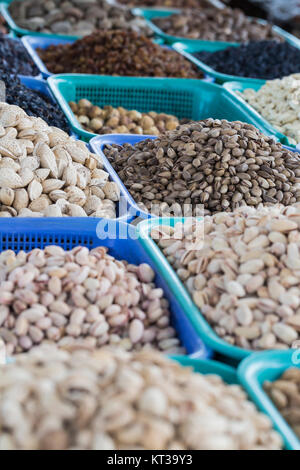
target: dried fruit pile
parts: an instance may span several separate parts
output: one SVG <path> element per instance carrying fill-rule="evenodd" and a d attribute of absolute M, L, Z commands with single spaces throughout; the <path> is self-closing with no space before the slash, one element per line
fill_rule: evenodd
<path fill-rule="evenodd" d="M 38 49 L 38 53 L 49 71 L 56 74 L 61 73 L 81 73 L 107 75 L 130 76 L 168 77 L 183 78 L 202 78 L 203 74 L 198 68 L 175 51 L 162 47 L 154 43 L 149 39 L 134 32 L 117 30 L 115 31 L 99 31 L 72 44 L 52 46 L 45 49 Z"/>
<path fill-rule="evenodd" d="M 61 130 L 55 127 L 49 127 L 42 119 L 28 116 L 21 108 L 4 103 L 0 103 L 0 146 L 1 150 L 0 165 L 0 217 L 54 217 L 71 216 L 84 217 L 88 216 L 112 218 L 116 218 L 116 203 L 121 195 L 117 184 L 109 181 L 109 174 L 104 171 L 100 156 L 91 153 L 83 142 L 74 140 Z"/>
<path fill-rule="evenodd" d="M 278 130 L 289 138 L 290 143 L 296 144 L 300 142 L 300 120 L 299 122 L 300 108 L 299 92 L 300 86 L 300 74 L 293 74 L 280 80 L 278 79 L 268 81 L 260 88 L 256 92 L 253 88 L 246 89 L 242 92 L 236 92 L 241 96 L 252 106 L 271 124 Z"/>
<path fill-rule="evenodd" d="M 211 41 L 240 42 L 256 41 L 273 39 L 282 40 L 278 34 L 273 31 L 271 24 L 262 24 L 256 19 L 247 17 L 241 10 L 228 8 L 220 9 L 210 6 L 197 9 L 185 10 L 180 13 L 162 17 L 153 18 L 151 21 L 165 33 L 173 36 Z"/>
<path fill-rule="evenodd" d="M 300 72 L 300 50 L 286 42 L 280 43 L 276 41 L 255 41 L 247 44 L 243 44 L 238 47 L 231 47 L 213 52 L 202 51 L 194 54 L 195 56 L 216 71 L 226 74 L 237 76 L 264 79 L 273 79 L 285 77 L 291 74 Z"/>
<path fill-rule="evenodd" d="M 39 71 L 20 40 L 9 38 L 0 34 L 0 67 L 7 72 L 8 70 L 10 74 L 20 74 L 28 76 L 35 76 L 39 75 Z"/>
<path fill-rule="evenodd" d="M 154 279 L 155 275 L 149 264 L 131 265 L 124 261 L 118 261 L 107 253 L 107 248 L 99 247 L 90 251 L 85 247 L 78 247 L 68 252 L 57 246 L 50 246 L 42 250 L 36 249 L 29 253 L 21 251 L 16 255 L 13 251 L 5 251 L 0 254 L 1 281 L 0 288 L 0 336 L 5 341 L 8 355 L 27 351 L 35 345 L 48 340 L 57 343 L 59 347 L 80 343 L 93 347 L 100 347 L 106 344 L 112 344 L 127 349 L 138 349 L 151 345 L 167 353 L 184 353 L 183 349 L 179 347 L 179 341 L 175 336 L 175 331 L 170 325 L 170 314 L 168 302 L 163 296 L 163 289 L 155 288 Z"/>
<path fill-rule="evenodd" d="M 25 3 L 18 0 L 13 0 L 9 6 L 9 12 L 16 23 L 19 27 L 24 29 L 46 33 L 79 36 L 84 36 L 90 34 L 95 30 L 124 29 L 130 29 L 143 34 L 151 34 L 151 30 L 147 26 L 144 20 L 133 15 L 130 10 L 125 8 L 120 5 L 112 5 L 105 0 L 70 0 L 66 1 L 58 0 L 27 0 Z"/>
<path fill-rule="evenodd" d="M 4 69 L 0 66 L 0 76 L 6 87 L 6 97 L 5 99 L 6 103 L 19 106 L 30 116 L 42 118 L 48 125 L 57 127 L 64 131 L 69 133 L 70 129 L 66 118 L 61 108 L 48 97 L 46 95 L 35 90 L 32 90 L 22 84 L 17 76 L 12 77 L 10 73 L 8 73 L 6 68 Z"/>
<path fill-rule="evenodd" d="M 284 418 L 292 428 L 298 437 L 300 438 L 300 368 L 289 368 L 278 379 L 273 382 L 264 382 L 264 388 Z"/>
<path fill-rule="evenodd" d="M 193 215 L 201 215 L 202 203 L 207 214 L 231 210 L 243 205 L 258 206 L 262 203 L 268 205 L 280 202 L 287 205 L 300 201 L 300 181 L 299 154 L 288 150 L 261 133 L 251 124 L 221 120 L 208 119 L 183 125 L 154 140 L 146 140 L 132 146 L 128 144 L 107 146 L 104 153 L 137 203 L 157 215 L 167 215 L 171 212 L 181 217 L 189 204 Z"/>
<path fill-rule="evenodd" d="M 154 135 L 158 135 L 168 130 L 173 130 L 179 125 L 179 121 L 175 116 L 163 113 L 150 112 L 146 113 L 142 113 L 135 110 L 128 110 L 121 107 L 115 108 L 111 106 L 105 106 L 102 108 L 95 106 L 87 99 L 81 99 L 78 103 L 70 102 L 69 104 L 76 117 L 83 128 L 88 131 L 93 133 L 104 134 L 116 133 Z"/>
<path fill-rule="evenodd" d="M 152 351 L 133 354 L 103 350 L 93 354 L 79 351 L 72 354 L 47 347 L 35 349 L 28 354 L 18 356 L 15 362 L 2 369 L 0 376 L 0 431 L 0 449 L 52 449 L 131 450 L 155 449 L 178 450 L 211 450 L 282 449 L 281 437 L 272 428 L 268 417 L 258 412 L 253 404 L 248 401 L 245 393 L 239 385 L 227 385 L 219 377 L 196 374 Z"/>
<path fill-rule="evenodd" d="M 245 207 L 230 213 L 222 213 L 207 217 L 204 222 L 189 222 L 186 233 L 192 235 L 192 241 L 197 244 L 190 247 L 191 237 L 187 238 L 180 223 L 174 229 L 161 227 L 152 230 L 151 236 L 156 240 L 192 296 L 195 303 L 219 336 L 229 343 L 243 348 L 256 350 L 271 349 L 289 349 L 300 337 L 300 231 L 300 203 L 290 207 L 278 206 L 256 209 Z"/>

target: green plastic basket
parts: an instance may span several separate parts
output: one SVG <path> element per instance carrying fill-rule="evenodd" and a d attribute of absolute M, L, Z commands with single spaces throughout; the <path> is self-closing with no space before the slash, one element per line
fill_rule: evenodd
<path fill-rule="evenodd" d="M 201 312 L 195 304 L 187 290 L 165 257 L 156 243 L 151 239 L 150 234 L 152 228 L 161 225 L 173 226 L 178 222 L 182 222 L 186 219 L 180 217 L 174 218 L 152 218 L 139 223 L 136 229 L 139 240 L 148 254 L 155 263 L 157 268 L 180 303 L 187 316 L 190 320 L 198 334 L 200 334 L 206 345 L 223 355 L 237 361 L 241 360 L 254 352 L 237 346 L 233 346 L 219 337 L 204 317 Z"/>
<path fill-rule="evenodd" d="M 258 407 L 262 411 L 270 417 L 275 428 L 281 435 L 284 441 L 286 449 L 293 450 L 300 450 L 300 441 L 297 436 L 279 412 L 263 389 L 263 383 L 266 381 L 274 381 L 280 377 L 288 368 L 295 367 L 300 367 L 300 352 L 296 350 L 290 350 L 288 351 L 271 351 L 259 353 L 255 353 L 241 363 L 238 369 L 238 376 L 241 383 L 253 401 Z"/>
<path fill-rule="evenodd" d="M 256 83 L 258 79 L 253 78 L 249 77 L 243 77 L 232 75 L 222 73 L 215 70 L 193 55 L 194 53 L 203 51 L 212 52 L 225 49 L 230 46 L 237 47 L 240 45 L 236 43 L 234 44 L 225 43 L 204 41 L 190 40 L 182 41 L 172 44 L 172 48 L 181 54 L 189 60 L 195 64 L 206 74 L 214 78 L 216 82 L 222 84 L 229 81 L 234 81 L 245 82 L 249 84 L 252 82 Z M 300 42 L 292 45 L 300 50 Z M 300 64 L 299 66 L 299 72 L 300 70 Z"/>
<path fill-rule="evenodd" d="M 101 107 L 105 105 L 122 106 L 128 109 L 135 109 L 141 112 L 155 111 L 173 114 L 180 118 L 189 118 L 195 120 L 205 119 L 211 117 L 219 119 L 238 120 L 250 123 L 263 130 L 260 126 L 260 120 L 252 116 L 248 109 L 235 97 L 224 88 L 201 80 L 168 78 L 126 77 L 102 76 L 75 74 L 63 74 L 49 77 L 48 80 L 49 86 L 64 112 L 72 129 L 81 139 L 88 141 L 97 135 L 83 130 L 68 104 L 69 101 L 77 101 L 84 98 Z"/>
<path fill-rule="evenodd" d="M 60 35 L 50 34 L 40 32 L 36 32 L 29 30 L 24 29 L 18 26 L 10 15 L 9 8 L 10 3 L 14 0 L 6 0 L 1 2 L 0 3 L 0 14 L 3 16 L 9 27 L 16 37 L 20 37 L 26 35 L 37 36 L 41 36 L 51 38 L 57 38 L 64 39 L 62 38 L 73 40 L 80 38 L 80 36 L 64 35 Z M 18 0 L 23 1 L 25 0 Z"/>
<path fill-rule="evenodd" d="M 164 40 L 168 44 L 172 44 L 176 42 L 184 43 L 189 41 L 196 42 L 205 42 L 207 41 L 196 40 L 184 38 L 185 37 L 174 36 L 164 33 L 160 28 L 155 25 L 152 21 L 153 17 L 154 18 L 170 16 L 181 11 L 178 9 L 165 9 L 143 8 L 135 8 L 132 10 L 135 15 L 144 17 L 146 20 L 150 28 L 154 31 L 156 35 Z M 288 42 L 298 48 L 300 48 L 300 41 L 298 38 L 279 27 L 273 24 L 272 30 L 276 33 L 283 38 Z M 223 48 L 227 47 L 231 45 L 236 45 L 239 43 L 232 42 L 210 41 L 211 43 L 216 45 L 217 47 L 223 45 Z M 268 23 L 265 20 L 259 19 L 258 21 L 262 24 Z M 219 49 L 212 49 L 213 51 Z"/>
<path fill-rule="evenodd" d="M 277 130 L 257 111 L 252 106 L 248 104 L 244 98 L 240 96 L 237 92 L 244 92 L 244 90 L 250 88 L 257 91 L 266 83 L 266 80 L 253 80 L 245 80 L 243 81 L 237 80 L 233 82 L 226 82 L 223 86 L 234 96 L 248 109 L 248 112 L 261 122 L 261 126 L 274 134 L 282 144 L 290 146 L 296 148 L 296 146 L 289 141 L 289 138 Z"/>

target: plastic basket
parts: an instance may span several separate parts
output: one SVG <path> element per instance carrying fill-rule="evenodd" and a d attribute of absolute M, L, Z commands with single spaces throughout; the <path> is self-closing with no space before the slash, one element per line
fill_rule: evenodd
<path fill-rule="evenodd" d="M 156 35 L 162 39 L 168 44 L 172 44 L 176 42 L 181 42 L 183 43 L 187 41 L 198 42 L 206 42 L 199 39 L 188 39 L 183 37 L 170 35 L 165 33 L 157 26 L 153 23 L 152 19 L 160 17 L 165 17 L 170 16 L 181 11 L 177 9 L 162 9 L 140 8 L 135 8 L 132 10 L 135 15 L 144 17 L 146 20 L 150 28 L 154 31 Z M 277 26 L 273 25 L 272 27 L 273 31 L 283 38 L 288 42 L 298 48 L 300 47 L 300 40 L 296 37 Z M 209 41 L 213 44 L 220 45 L 224 44 L 224 48 L 231 45 L 235 45 L 240 44 L 233 42 Z M 268 22 L 262 19 L 258 19 L 261 24 L 265 24 Z"/>
<path fill-rule="evenodd" d="M 172 291 L 174 296 L 176 295 L 186 315 L 190 320 L 198 334 L 203 338 L 206 344 L 214 350 L 225 356 L 238 361 L 250 355 L 253 351 L 230 345 L 218 336 L 194 303 L 190 295 L 156 243 L 151 239 L 150 234 L 152 228 L 161 225 L 173 226 L 178 222 L 183 222 L 185 218 L 154 218 L 141 222 L 136 229 L 138 237 L 142 245 L 157 267 L 157 269 L 164 278 Z"/>
<path fill-rule="evenodd" d="M 38 68 L 41 74 L 45 79 L 54 74 L 49 72 L 47 68 L 41 59 L 36 51 L 37 48 L 45 49 L 52 45 L 55 46 L 60 44 L 63 45 L 70 44 L 75 41 L 71 39 L 66 39 L 55 37 L 56 38 L 44 36 L 25 36 L 21 39 L 26 49 Z"/>
<path fill-rule="evenodd" d="M 139 217 L 145 219 L 151 217 L 151 214 L 141 210 L 137 204 L 134 200 L 114 169 L 104 154 L 103 150 L 106 145 L 111 145 L 113 144 L 122 145 L 126 143 L 133 145 L 143 140 L 148 139 L 155 139 L 156 136 L 137 135 L 127 134 L 109 134 L 105 135 L 101 135 L 92 139 L 90 142 L 90 146 L 93 152 L 101 156 L 104 168 L 110 175 L 111 179 L 117 183 L 122 189 L 122 193 L 125 194 L 126 199 L 129 209 L 129 214 L 133 217 Z"/>
<path fill-rule="evenodd" d="M 233 82 L 226 82 L 223 86 L 234 96 L 242 103 L 244 107 L 248 109 L 249 113 L 254 116 L 261 122 L 261 127 L 266 129 L 274 134 L 281 143 L 289 146 L 295 148 L 296 146 L 290 143 L 288 137 L 277 130 L 257 111 L 249 104 L 247 102 L 244 98 L 240 96 L 237 92 L 244 92 L 245 90 L 250 88 L 257 91 L 266 83 L 266 80 L 255 80 L 253 79 L 248 81 L 246 80 L 241 81 L 237 80 Z"/>
<path fill-rule="evenodd" d="M 250 397 L 258 407 L 262 411 L 268 415 L 271 419 L 275 428 L 281 435 L 284 441 L 286 448 L 290 450 L 300 450 L 300 440 L 282 416 L 263 389 L 263 383 L 266 381 L 273 381 L 279 378 L 286 369 L 293 367 L 300 367 L 300 356 L 299 351 L 293 350 L 288 351 L 271 351 L 254 354 L 242 362 L 238 369 L 238 376 L 241 383 L 246 390 Z"/>
<path fill-rule="evenodd" d="M 184 367 L 191 367 L 195 372 L 200 373 L 206 375 L 219 375 L 226 383 L 231 384 L 239 384 L 239 382 L 236 371 L 233 367 L 213 360 L 197 359 L 192 358 L 187 356 L 171 356 L 171 360 L 172 359 L 179 363 Z"/>
<path fill-rule="evenodd" d="M 245 114 L 234 108 L 233 101 L 239 104 L 238 100 L 228 100 L 224 105 L 225 97 L 219 104 L 216 98 L 223 95 L 222 90 L 200 80 L 170 78 L 130 77 L 101 76 L 77 74 L 64 74 L 53 76 L 48 79 L 49 86 L 64 112 L 73 131 L 84 140 L 88 141 L 92 138 L 99 135 L 95 133 L 88 132 L 81 127 L 69 105 L 69 101 L 77 101 L 84 97 L 100 107 L 105 105 L 122 106 L 128 109 L 135 109 L 141 112 L 157 111 L 175 115 L 179 118 L 187 118 L 196 120 L 216 114 L 220 116 L 230 118 L 235 115 L 237 119 L 248 119 Z M 227 110 L 222 111 L 223 105 L 227 106 Z M 213 104 L 211 100 L 216 100 Z"/>
<path fill-rule="evenodd" d="M 32 30 L 27 30 L 18 26 L 13 19 L 9 11 L 9 7 L 10 3 L 14 0 L 5 0 L 7 1 L 2 1 L 0 4 L 0 12 L 1 14 L 4 18 L 8 25 L 10 29 L 14 34 L 16 36 L 23 36 L 27 35 L 36 36 L 45 36 L 51 38 L 58 38 L 74 39 L 78 39 L 78 36 L 62 35 L 49 34 L 45 33 L 30 31 Z"/>
<path fill-rule="evenodd" d="M 231 81 L 247 82 L 249 86 L 250 82 L 257 82 L 257 79 L 248 77 L 242 77 L 218 72 L 193 55 L 194 53 L 199 52 L 205 51 L 212 52 L 225 49 L 230 46 L 238 47 L 240 44 L 235 44 L 223 43 L 204 41 L 190 40 L 186 40 L 172 44 L 172 48 L 181 54 L 195 64 L 206 74 L 213 77 L 217 82 L 222 84 L 226 82 Z M 300 44 L 291 44 L 299 49 L 300 49 Z M 300 70 L 300 64 L 299 66 L 299 72 Z"/>
<path fill-rule="evenodd" d="M 162 276 L 157 271 L 155 265 L 136 238 L 135 233 L 135 228 L 120 222 L 102 221 L 100 226 L 97 220 L 88 219 L 83 225 L 80 221 L 70 220 L 68 224 L 62 224 L 60 220 L 15 219 L 0 222 L 0 251 L 9 249 L 17 252 L 21 250 L 29 251 L 35 248 L 41 248 L 52 244 L 60 246 L 67 250 L 71 249 L 76 246 L 85 246 L 90 249 L 97 246 L 106 246 L 111 254 L 118 259 L 124 259 L 133 264 L 149 263 L 156 273 L 156 285 L 162 288 L 166 297 L 169 301 L 172 315 L 172 323 L 188 353 L 196 357 L 206 358 L 211 356 L 211 351 L 206 347 L 181 308 L 177 298 L 173 296 L 172 292 Z"/>
<path fill-rule="evenodd" d="M 53 103 L 57 104 L 57 102 L 54 96 L 46 82 L 43 80 L 38 78 L 25 76 L 23 75 L 19 75 L 19 78 L 22 84 L 28 88 L 32 90 L 36 91 L 44 95 L 52 101 Z"/>

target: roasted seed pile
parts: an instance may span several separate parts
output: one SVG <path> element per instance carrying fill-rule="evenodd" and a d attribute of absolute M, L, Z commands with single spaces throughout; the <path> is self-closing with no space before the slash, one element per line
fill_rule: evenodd
<path fill-rule="evenodd" d="M 40 117 L 50 126 L 55 126 L 66 132 L 70 133 L 70 128 L 63 112 L 60 107 L 45 95 L 35 90 L 32 90 L 21 84 L 21 83 L 17 76 L 12 77 L 10 73 L 8 73 L 6 68 L 4 69 L 0 66 L 0 76 L 2 81 L 4 81 L 6 88 L 6 102 L 21 107 L 29 116 Z"/>
<path fill-rule="evenodd" d="M 265 382 L 264 387 L 270 398 L 271 398 L 275 405 L 300 439 L 300 368 L 290 368 L 285 371 L 281 377 L 273 382 Z"/>
<path fill-rule="evenodd" d="M 28 76 L 35 76 L 39 75 L 39 71 L 23 45 L 21 41 L 12 39 L 7 37 L 0 34 L 0 67 L 7 71 L 11 74 L 20 74 Z"/>
<path fill-rule="evenodd" d="M 258 412 L 239 385 L 226 385 L 219 376 L 197 374 L 151 350 L 133 354 L 116 351 L 103 350 L 92 353 L 81 351 L 70 353 L 48 347 L 35 349 L 28 354 L 17 356 L 16 362 L 3 368 L 0 375 L 0 449 L 53 450 L 213 450 L 275 450 L 283 448 L 281 438 L 273 429 L 268 417 Z"/>
<path fill-rule="evenodd" d="M 249 207 L 241 208 L 232 213 L 221 213 L 205 219 L 203 233 L 203 222 L 188 223 L 186 228 L 187 238 L 181 224 L 176 225 L 175 230 L 162 227 L 152 230 L 151 236 L 159 245 L 192 296 L 195 303 L 218 335 L 230 344 L 253 350 L 274 349 L 289 349 L 300 337 L 300 234 L 300 203 L 287 208 L 281 205 L 267 208 L 254 209 Z M 191 242 L 191 234 L 194 245 L 190 246 Z"/>
<path fill-rule="evenodd" d="M 133 15 L 130 10 L 125 8 L 120 5 L 112 5 L 108 2 L 104 0 L 70 0 L 66 1 L 62 0 L 31 0 L 24 2 L 17 0 L 13 0 L 9 7 L 9 11 L 16 24 L 20 27 L 32 31 L 54 34 L 81 36 L 85 36 L 90 34 L 97 29 L 103 30 L 118 29 L 130 29 L 146 35 L 151 33 L 144 20 Z"/>
<path fill-rule="evenodd" d="M 174 215 L 182 215 L 187 208 L 186 205 L 191 205 L 191 215 L 199 214 L 199 205 L 203 204 L 207 214 L 223 211 L 229 211 L 242 205 L 257 207 L 260 203 L 269 204 L 280 202 L 285 205 L 300 201 L 299 175 L 299 154 L 287 150 L 270 138 L 262 134 L 252 125 L 240 122 L 230 122 L 223 120 L 206 119 L 206 120 L 183 125 L 154 140 L 146 140 L 132 146 L 128 144 L 107 146 L 104 153 L 137 203 L 158 215 L 168 215 L 171 205 Z"/>
<path fill-rule="evenodd" d="M 272 29 L 272 24 L 261 25 L 257 19 L 249 19 L 241 10 L 228 8 L 220 9 L 210 6 L 206 8 L 194 9 L 184 11 L 178 14 L 162 17 L 153 18 L 151 21 L 165 33 L 174 36 L 197 39 L 216 41 L 240 42 L 257 41 L 267 39 L 273 39 L 282 40 Z"/>
<path fill-rule="evenodd" d="M 189 78 L 203 78 L 202 72 L 190 62 L 174 51 L 162 47 L 154 43 L 149 39 L 134 32 L 117 30 L 119 31 L 99 31 L 70 45 L 60 45 L 38 50 L 39 55 L 51 73 L 81 73 L 126 76 L 143 76 Z"/>
<path fill-rule="evenodd" d="M 300 72 L 300 50 L 285 42 L 281 43 L 274 41 L 258 41 L 236 47 L 229 47 L 225 49 L 214 52 L 201 51 L 193 55 L 215 70 L 222 73 L 231 75 L 254 78 L 265 79 L 270 79 L 281 78 L 291 74 Z"/>
<path fill-rule="evenodd" d="M 140 349 L 146 345 L 151 345 L 167 353 L 183 353 L 183 349 L 179 347 L 179 341 L 175 336 L 175 331 L 170 325 L 170 315 L 168 301 L 164 298 L 162 289 L 155 288 L 154 279 L 155 275 L 149 264 L 131 265 L 124 261 L 118 261 L 107 253 L 107 248 L 99 247 L 90 251 L 85 247 L 78 247 L 68 252 L 57 246 L 50 246 L 42 250 L 36 249 L 28 253 L 21 251 L 16 255 L 13 251 L 5 251 L 0 254 L 0 336 L 5 341 L 8 355 L 14 354 L 29 350 L 35 345 L 48 340 L 56 343 L 61 347 L 82 343 L 91 347 L 100 347 L 106 344 L 113 344 L 129 350 L 133 348 Z"/>
<path fill-rule="evenodd" d="M 300 74 L 294 74 L 280 80 L 278 79 L 267 81 L 266 84 L 256 91 L 252 88 L 246 89 L 242 92 L 236 92 L 241 96 L 267 120 L 271 124 L 280 132 L 288 136 L 290 143 L 295 144 L 300 143 L 300 122 L 299 118 L 300 114 Z"/>
<path fill-rule="evenodd" d="M 50 127 L 42 119 L 28 116 L 21 108 L 0 102 L 0 217 L 55 217 L 68 216 L 87 217 L 85 216 L 112 218 L 116 218 L 116 203 L 119 199 L 120 191 L 116 183 L 109 181 L 109 174 L 103 170 L 101 158 L 91 153 L 83 142 L 74 140 L 61 130 L 55 127 Z"/>
<path fill-rule="evenodd" d="M 175 116 L 162 113 L 151 112 L 147 113 L 142 113 L 135 110 L 128 110 L 121 107 L 115 108 L 111 106 L 105 106 L 102 108 L 93 105 L 89 100 L 81 99 L 78 103 L 70 102 L 69 104 L 76 117 L 83 128 L 89 132 L 101 134 L 120 133 L 124 133 L 154 135 L 158 135 L 168 130 L 173 130 L 179 125 L 179 121 Z"/>

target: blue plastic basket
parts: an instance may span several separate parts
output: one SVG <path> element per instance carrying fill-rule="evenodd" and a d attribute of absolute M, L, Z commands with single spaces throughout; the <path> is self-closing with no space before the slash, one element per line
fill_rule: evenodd
<path fill-rule="evenodd" d="M 169 301 L 172 315 L 172 323 L 188 353 L 196 357 L 206 358 L 211 356 L 211 350 L 205 347 L 204 343 L 196 332 L 181 308 L 177 298 L 173 296 L 165 280 L 157 271 L 155 265 L 137 240 L 134 227 L 123 223 L 102 220 L 98 226 L 100 220 L 86 219 L 85 223 L 71 218 L 67 224 L 62 224 L 61 220 L 53 219 L 17 219 L 0 221 L 0 251 L 9 249 L 16 252 L 20 250 L 29 251 L 35 248 L 42 248 L 48 245 L 58 245 L 68 250 L 80 245 L 90 249 L 97 246 L 106 246 L 111 254 L 118 259 L 124 259 L 133 264 L 149 263 L 156 273 L 156 285 L 162 288 L 166 297 Z"/>
<path fill-rule="evenodd" d="M 258 407 L 262 411 L 270 417 L 273 423 L 275 428 L 281 435 L 284 441 L 286 449 L 293 450 L 300 450 L 300 440 L 285 420 L 263 389 L 263 385 L 265 381 L 274 381 L 280 377 L 286 370 L 292 367 L 300 367 L 300 356 L 299 351 L 293 350 L 287 351 L 271 351 L 253 354 L 243 361 L 238 368 L 238 377 L 241 383 L 246 390 L 250 397 Z"/>
<path fill-rule="evenodd" d="M 37 48 L 45 49 L 52 45 L 55 46 L 60 44 L 62 45 L 71 44 L 75 41 L 71 39 L 66 39 L 56 38 L 41 36 L 24 36 L 21 40 L 29 54 L 33 60 L 40 71 L 41 75 L 45 78 L 47 78 L 52 75 L 48 70 L 36 51 Z"/>
<path fill-rule="evenodd" d="M 171 360 L 172 359 L 179 363 L 184 367 L 191 367 L 196 373 L 200 373 L 206 375 L 218 375 L 228 384 L 239 384 L 236 370 L 232 367 L 228 365 L 213 360 L 197 359 L 192 358 L 189 356 L 171 356 Z"/>
<path fill-rule="evenodd" d="M 18 76 L 23 85 L 32 90 L 39 92 L 44 95 L 52 101 L 53 103 L 58 104 L 50 88 L 47 83 L 43 79 L 34 77 L 30 77 L 22 75 Z"/>
<path fill-rule="evenodd" d="M 122 181 L 106 157 L 103 152 L 104 146 L 109 145 L 116 144 L 121 146 L 126 143 L 133 145 L 146 139 L 154 140 L 158 137 L 151 135 L 143 135 L 121 134 L 107 134 L 105 135 L 101 135 L 92 139 L 89 144 L 93 152 L 101 156 L 105 170 L 110 174 L 111 179 L 117 183 L 122 189 L 122 193 L 124 193 L 129 207 L 129 213 L 136 217 L 140 217 L 144 219 L 150 218 L 151 214 L 140 209 L 139 207 L 132 197 Z"/>

